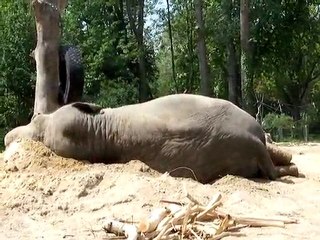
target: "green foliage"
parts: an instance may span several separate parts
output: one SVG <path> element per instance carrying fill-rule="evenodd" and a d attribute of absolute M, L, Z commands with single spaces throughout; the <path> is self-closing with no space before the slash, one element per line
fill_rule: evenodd
<path fill-rule="evenodd" d="M 286 104 L 291 105 L 288 109 L 293 117 L 297 120 L 301 118 L 301 111 L 306 111 L 301 107 L 310 101 L 309 95 L 310 91 L 316 82 L 319 81 L 320 71 L 319 63 L 320 57 L 320 46 L 319 48 L 320 36 L 319 11 L 314 11 L 320 7 L 315 1 L 269 1 L 262 4 L 256 2 L 253 14 L 258 20 L 253 27 L 254 37 L 253 41 L 255 45 L 255 59 L 254 57 L 258 89 L 270 98 L 276 99 Z"/>
<path fill-rule="evenodd" d="M 291 129 L 294 127 L 294 123 L 293 118 L 287 115 L 283 114 L 278 114 L 270 113 L 266 115 L 263 120 L 263 127 L 267 130 L 276 130 L 280 128 L 285 129 Z"/>
<path fill-rule="evenodd" d="M 26 123 L 28 119 L 28 115 L 32 112 L 35 79 L 34 68 L 34 60 L 29 56 L 32 50 L 35 46 L 35 27 L 33 18 L 31 15 L 30 6 L 28 1 L 20 0 L 15 1 L 3 0 L 0 4 L 0 40 L 0 51 L 1 55 L 0 64 L 0 128 L 5 127 L 12 127 L 21 124 Z"/>
<path fill-rule="evenodd" d="M 7 131 L 7 129 L 5 128 L 0 128 L 0 154 L 4 149 L 4 142 L 3 140 Z"/>
<path fill-rule="evenodd" d="M 109 106 L 135 102 L 137 97 L 139 73 L 138 64 L 138 49 L 133 35 L 129 30 L 129 24 L 126 15 L 126 10 L 121 0 L 111 0 L 107 1 L 103 0 L 93 1 L 74 0 L 68 7 L 66 14 L 62 16 L 64 25 L 63 38 L 64 42 L 80 45 L 84 59 L 86 75 L 85 86 L 86 99 Z M 147 76 L 150 82 L 153 82 L 157 72 L 155 66 L 155 61 L 153 49 L 150 44 L 146 41 L 146 50 Z"/>
<path fill-rule="evenodd" d="M 160 45 L 157 56 L 157 65 L 159 69 L 159 85 L 161 94 L 168 94 L 177 92 L 179 93 L 184 92 L 193 93 L 197 93 L 199 89 L 199 84 L 200 82 L 196 48 L 195 21 L 193 0 L 174 0 L 172 6 L 172 20 L 173 42 L 175 53 L 176 76 L 177 86 L 176 86 L 172 79 L 172 69 L 171 62 L 170 43 L 168 33 L 167 13 L 163 10 L 160 14 L 162 22 L 163 20 L 161 35 L 159 39 Z"/>

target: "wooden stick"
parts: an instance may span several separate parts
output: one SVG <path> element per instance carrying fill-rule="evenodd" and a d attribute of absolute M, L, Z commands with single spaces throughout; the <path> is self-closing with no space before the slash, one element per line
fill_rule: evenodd
<path fill-rule="evenodd" d="M 174 231 L 178 233 L 180 231 L 177 231 L 177 229 L 181 229 L 181 225 L 174 225 L 176 226 L 171 225 L 171 228 L 170 226 L 164 234 L 163 237 L 168 236 L 169 236 L 172 231 Z"/>
<path fill-rule="evenodd" d="M 126 239 L 126 237 L 124 236 L 108 236 L 107 238 L 103 238 L 103 239 L 114 240 L 119 240 Z"/>
<path fill-rule="evenodd" d="M 285 227 L 285 223 L 282 221 L 277 221 L 271 220 L 273 221 L 267 220 L 254 220 L 242 218 L 238 218 L 234 220 L 236 223 L 245 224 L 251 227 Z"/>
<path fill-rule="evenodd" d="M 190 201 L 194 203 L 194 204 L 201 205 L 200 202 L 193 197 L 192 197 L 187 191 L 186 196 Z"/>
<path fill-rule="evenodd" d="M 250 226 L 243 224 L 237 224 L 239 225 L 229 227 L 228 230 L 229 231 L 234 232 L 235 231 L 239 231 L 239 230 Z"/>
<path fill-rule="evenodd" d="M 187 190 L 186 184 L 184 182 L 183 184 L 183 188 L 187 198 L 192 202 L 197 205 L 201 205 L 201 203 L 193 197 L 191 196 Z"/>
<path fill-rule="evenodd" d="M 168 224 L 175 225 L 180 223 L 180 222 L 188 211 L 189 211 L 188 208 L 189 205 L 186 206 L 182 208 L 174 214 L 171 214 L 163 219 L 158 225 L 157 230 L 161 230 L 164 226 Z M 193 206 L 190 210 L 190 214 L 194 213 L 195 211 L 199 211 L 199 206 Z"/>
<path fill-rule="evenodd" d="M 158 231 L 162 231 L 163 228 L 167 225 L 168 225 L 169 222 L 172 218 L 173 220 L 173 214 L 171 214 L 169 215 L 162 220 L 158 225 L 156 230 Z"/>
<path fill-rule="evenodd" d="M 227 232 L 223 232 L 210 238 L 208 239 L 211 240 L 218 240 L 224 238 L 224 237 L 233 236 L 239 237 L 246 236 L 246 235 L 242 233 Z"/>
<path fill-rule="evenodd" d="M 168 230 L 172 230 L 170 229 L 174 227 L 169 228 L 171 227 L 170 226 L 168 223 L 165 227 L 164 225 L 164 229 L 163 227 L 162 229 L 159 233 L 154 239 L 155 240 L 160 240 L 165 234 Z"/>
<path fill-rule="evenodd" d="M 187 207 L 187 209 L 185 214 L 183 218 L 183 221 L 181 230 L 182 234 L 181 232 L 182 237 L 184 236 L 187 226 L 187 222 L 188 222 L 191 211 L 191 207 L 192 205 L 190 202 Z"/>
<path fill-rule="evenodd" d="M 182 206 L 176 205 L 175 204 L 171 204 L 166 207 L 170 212 L 173 216 L 175 214 L 182 209 Z"/>
<path fill-rule="evenodd" d="M 193 236 L 194 235 L 197 240 L 202 240 L 202 238 L 200 238 L 200 236 L 194 232 L 192 228 L 188 228 L 188 232 L 189 230 Z"/>
<path fill-rule="evenodd" d="M 234 219 L 233 221 L 230 215 L 226 215 L 226 217 L 221 221 L 217 230 L 217 234 L 219 234 L 226 231 L 227 230 L 229 226 L 234 226 L 235 224 Z"/>
<path fill-rule="evenodd" d="M 177 212 L 173 215 L 171 214 L 163 219 L 158 225 L 157 230 L 159 233 L 157 237 L 154 239 L 161 239 L 161 238 L 171 226 L 176 226 L 174 225 L 180 224 L 181 220 L 183 220 L 186 215 L 190 215 L 189 216 L 200 209 L 199 206 L 195 206 L 191 207 L 192 203 L 189 204 L 181 209 L 181 210 Z"/>
<path fill-rule="evenodd" d="M 207 206 L 205 210 L 198 214 L 195 219 L 199 220 L 200 218 L 204 217 L 207 213 L 212 211 L 214 209 L 221 204 L 221 199 L 222 197 L 220 193 L 218 194 L 212 198 L 212 199 Z"/>
<path fill-rule="evenodd" d="M 217 231 L 217 227 L 218 228 L 217 226 L 216 228 L 214 224 L 210 224 L 210 226 L 208 223 L 204 225 L 193 225 L 194 228 L 199 232 L 204 232 L 206 234 L 211 236 L 216 235 Z"/>
<path fill-rule="evenodd" d="M 174 217 L 175 218 L 171 219 L 170 223 L 173 224 L 179 224 L 179 223 L 186 214 L 192 215 L 193 214 L 199 212 L 200 208 L 201 209 L 200 207 L 196 205 L 197 206 L 193 206 L 190 210 L 189 212 L 186 208 L 186 210 L 182 212 L 182 211 L 177 213 Z"/>
<path fill-rule="evenodd" d="M 274 227 L 285 227 L 285 224 L 294 224 L 298 222 L 296 219 L 276 219 L 262 218 L 248 217 L 232 216 L 236 223 L 248 225 L 252 227 L 269 227 L 267 226 Z M 223 217 L 227 215 L 218 211 L 218 215 Z"/>
<path fill-rule="evenodd" d="M 173 204 L 181 206 L 182 206 L 184 205 L 180 202 L 170 200 L 162 199 L 161 198 L 160 202 L 165 203 Z"/>
<path fill-rule="evenodd" d="M 168 240 L 174 239 L 178 239 L 179 235 L 178 233 L 172 233 L 174 234 L 170 234 L 162 237 L 161 239 Z"/>
<path fill-rule="evenodd" d="M 295 224 L 299 222 L 295 219 L 277 219 L 263 218 L 247 217 L 234 217 L 232 218 L 245 220 L 252 221 L 262 221 L 279 222 L 283 222 L 285 224 Z"/>
<path fill-rule="evenodd" d="M 137 240 L 139 235 L 137 229 L 135 225 L 124 223 L 114 220 L 108 220 L 104 228 L 104 230 L 110 233 L 113 233 L 117 235 L 125 235 L 127 238 L 127 240 Z"/>
<path fill-rule="evenodd" d="M 150 214 L 149 218 L 146 220 L 141 220 L 138 226 L 138 230 L 141 232 L 151 232 L 155 230 L 162 219 L 166 217 L 170 212 L 170 210 L 166 208 L 156 208 L 158 209 L 154 209 Z"/>

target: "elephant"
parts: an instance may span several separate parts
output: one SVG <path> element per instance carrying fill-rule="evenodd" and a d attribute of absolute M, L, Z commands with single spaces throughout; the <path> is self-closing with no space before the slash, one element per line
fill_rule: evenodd
<path fill-rule="evenodd" d="M 60 45 L 59 50 L 59 85 L 58 102 L 60 106 L 74 102 L 81 101 L 83 92 L 84 84 L 84 68 L 82 62 L 81 54 L 80 50 L 76 46 L 70 45 Z"/>
<path fill-rule="evenodd" d="M 226 100 L 191 94 L 173 94 L 154 99 L 147 102 L 121 106 L 116 108 L 104 108 L 100 106 L 84 102 L 77 102 L 65 105 L 50 114 L 39 114 L 27 125 L 18 127 L 10 131 L 5 137 L 5 146 L 19 138 L 27 138 L 42 142 L 59 156 L 81 160 L 87 160 L 93 163 L 97 162 L 108 163 L 123 163 L 136 159 L 142 161 L 151 168 L 163 173 L 168 172 L 171 176 L 178 177 L 193 178 L 202 183 L 208 183 L 229 174 L 250 178 L 263 178 L 274 180 L 282 176 L 291 174 L 274 165 L 267 149 L 265 135 L 261 126 L 251 115 L 232 103 Z"/>

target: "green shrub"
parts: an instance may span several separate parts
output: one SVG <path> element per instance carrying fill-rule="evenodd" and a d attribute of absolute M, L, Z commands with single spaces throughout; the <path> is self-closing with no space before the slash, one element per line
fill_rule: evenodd
<path fill-rule="evenodd" d="M 280 128 L 285 129 L 291 129 L 294 127 L 294 123 L 293 118 L 287 115 L 283 114 L 279 114 L 269 113 L 264 117 L 262 125 L 263 125 L 263 128 L 269 131 L 276 130 Z"/>

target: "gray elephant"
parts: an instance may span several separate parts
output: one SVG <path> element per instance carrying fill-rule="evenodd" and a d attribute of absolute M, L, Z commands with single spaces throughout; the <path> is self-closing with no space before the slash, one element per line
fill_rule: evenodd
<path fill-rule="evenodd" d="M 58 101 L 59 105 L 64 105 L 72 102 L 81 101 L 83 92 L 84 84 L 84 68 L 82 63 L 82 59 L 80 49 L 71 45 L 59 46 L 59 78 L 60 80 L 59 84 L 59 88 Z"/>
<path fill-rule="evenodd" d="M 236 175 L 249 178 L 262 177 L 273 180 L 288 173 L 274 166 L 266 147 L 264 131 L 254 118 L 247 113 L 230 102 L 225 100 L 190 94 L 176 94 L 158 98 L 145 103 L 129 105 L 116 108 L 108 108 L 102 109 L 100 106 L 78 102 L 66 105 L 50 114 L 41 114 L 35 117 L 28 125 L 15 128 L 5 136 L 5 145 L 7 146 L 16 139 L 24 137 L 42 142 L 60 156 L 95 162 L 114 163 L 121 163 L 134 159 L 138 159 L 146 163 L 152 168 L 161 172 L 169 172 L 172 176 L 181 177 L 196 177 L 199 182 L 206 183 L 228 174 Z"/>

